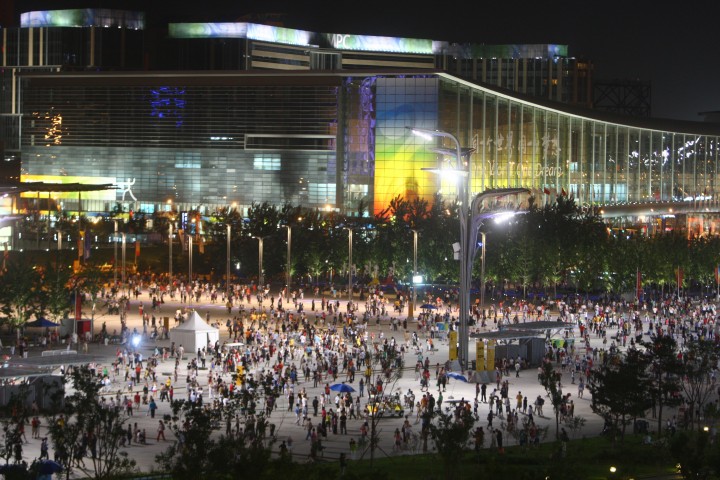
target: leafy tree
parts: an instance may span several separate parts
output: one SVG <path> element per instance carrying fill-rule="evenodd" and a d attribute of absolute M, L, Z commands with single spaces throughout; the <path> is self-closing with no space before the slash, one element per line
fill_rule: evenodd
<path fill-rule="evenodd" d="M 599 368 L 592 376 L 588 384 L 589 389 L 592 395 L 591 409 L 612 425 L 615 431 L 620 430 L 622 438 L 624 438 L 626 426 L 634 419 L 641 415 L 652 406 L 652 399 L 649 393 L 650 385 L 648 378 L 647 359 L 641 355 L 638 350 L 629 350 L 625 356 L 614 355 Z"/>
<path fill-rule="evenodd" d="M 703 431 L 693 432 L 683 431 L 679 431 L 671 438 L 669 448 L 671 454 L 679 466 L 680 473 L 684 479 L 701 479 L 710 478 L 714 466 L 717 466 L 720 457 L 717 445 L 713 445 L 711 441 L 709 432 Z"/>
<path fill-rule="evenodd" d="M 68 479 L 76 470 L 84 477 L 99 479 L 111 478 L 116 475 L 131 473 L 135 468 L 136 464 L 135 460 L 128 458 L 127 452 L 119 450 L 126 433 L 124 426 L 126 419 L 120 409 L 112 409 L 100 403 L 100 383 L 87 366 L 80 366 L 71 370 L 72 393 L 68 396 L 64 389 L 53 394 L 55 405 L 54 412 L 47 420 L 49 434 Z M 89 463 L 86 462 L 85 456 L 90 456 Z"/>
<path fill-rule="evenodd" d="M 16 330 L 19 339 L 21 330 L 31 317 L 41 313 L 42 305 L 42 278 L 38 270 L 32 265 L 17 259 L 7 263 L 7 269 L 0 278 L 0 311 L 5 315 L 8 325 Z"/>
<path fill-rule="evenodd" d="M 209 408 L 183 400 L 172 401 L 173 414 L 168 425 L 170 430 L 177 437 L 177 442 L 169 446 L 166 451 L 156 456 L 157 461 L 166 471 L 170 471 L 175 478 L 233 478 L 234 472 L 242 471 L 247 478 L 265 478 L 270 472 L 281 476 L 281 471 L 274 468 L 275 463 L 271 459 L 271 448 L 275 439 L 266 433 L 270 424 L 264 412 L 256 412 L 256 401 L 261 393 L 267 398 L 277 396 L 277 387 L 273 386 L 272 378 L 264 377 L 258 382 L 249 379 L 247 384 L 253 389 L 244 388 L 230 398 L 226 405 L 220 408 Z M 246 413 L 250 415 L 246 421 L 244 430 L 229 434 L 215 434 L 222 420 L 229 422 L 238 416 Z"/>
<path fill-rule="evenodd" d="M 72 269 L 61 263 L 54 264 L 48 262 L 43 275 L 43 286 L 45 295 L 43 297 L 43 310 L 47 312 L 51 320 L 57 322 L 69 312 L 70 308 L 70 291 L 69 286 L 72 274 Z"/>
<path fill-rule="evenodd" d="M 91 319 L 94 321 L 97 300 L 106 280 L 106 274 L 101 271 L 100 267 L 94 264 L 87 264 L 82 269 L 75 277 L 74 280 L 75 285 L 82 291 L 88 294 L 92 303 L 91 308 Z"/>
<path fill-rule="evenodd" d="M 375 451 L 379 448 L 380 434 L 378 427 L 381 417 L 381 409 L 382 395 L 376 392 L 375 387 L 380 379 L 383 383 L 383 392 L 393 390 L 398 381 L 402 378 L 404 365 L 403 357 L 400 352 L 386 343 L 381 350 L 374 354 L 367 349 L 365 353 L 365 360 L 366 364 L 370 369 L 370 373 L 375 375 L 374 380 L 371 375 L 367 382 L 369 398 L 367 407 L 372 414 L 368 416 L 370 421 L 369 441 L 370 463 L 373 464 L 375 455 Z"/>
<path fill-rule="evenodd" d="M 651 341 L 642 343 L 649 365 L 649 384 L 651 396 L 655 406 L 657 406 L 658 434 L 662 431 L 663 406 L 676 407 L 681 401 L 679 395 L 674 395 L 680 391 L 680 378 L 683 366 L 678 357 L 677 343 L 672 336 L 663 335 L 655 337 Z"/>
<path fill-rule="evenodd" d="M 688 412 L 690 423 L 694 426 L 697 413 L 701 411 L 713 393 L 715 389 L 711 379 L 710 373 L 718 365 L 718 355 L 714 342 L 700 339 L 685 343 L 685 349 L 682 360 L 684 381 L 680 385 L 689 408 Z"/>
<path fill-rule="evenodd" d="M 465 454 L 466 447 L 471 436 L 471 431 L 475 422 L 472 412 L 462 407 L 457 414 L 446 412 L 438 412 L 434 423 L 430 423 L 429 429 L 431 438 L 437 450 L 438 454 L 441 458 L 446 480 L 457 478 L 457 470 L 460 463 Z"/>
<path fill-rule="evenodd" d="M 547 392 L 555 414 L 556 426 L 556 439 L 559 439 L 560 430 L 560 414 L 563 398 L 561 387 L 561 373 L 556 371 L 552 362 L 552 358 L 549 356 L 542 361 L 540 376 L 540 382 Z"/>

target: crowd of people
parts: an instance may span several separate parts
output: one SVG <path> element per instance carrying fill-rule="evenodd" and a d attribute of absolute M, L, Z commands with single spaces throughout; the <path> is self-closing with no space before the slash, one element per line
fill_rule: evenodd
<path fill-rule="evenodd" d="M 444 399 L 450 379 L 446 358 L 434 357 L 438 342 L 446 341 L 438 332 L 454 329 L 457 310 L 452 297 L 427 297 L 437 308 L 424 314 L 422 321 L 409 324 L 404 313 L 407 297 L 400 296 L 394 304 L 394 315 L 389 315 L 391 302 L 380 289 L 367 290 L 358 303 L 316 291 L 307 299 L 302 291 L 271 293 L 270 288 L 236 284 L 226 290 L 223 285 L 206 282 L 167 282 L 167 278 L 133 276 L 125 289 L 109 288 L 100 293 L 109 319 L 117 316 L 121 331 L 110 334 L 104 322 L 99 341 L 117 337 L 113 361 L 89 365 L 103 385 L 101 401 L 105 407 L 123 410 L 128 418 L 169 412 L 169 403 L 181 397 L 191 404 L 220 411 L 235 398 L 243 398 L 241 409 L 216 427 L 219 434 L 278 438 L 280 453 L 292 455 L 301 428 L 312 459 L 324 454 L 328 438 L 347 438 L 341 451 L 354 458 L 368 446 L 373 422 L 386 406 L 399 415 L 401 426 L 381 433 L 394 453 L 414 451 L 427 442 L 429 423 L 437 411 L 452 412 L 460 422 L 463 410 L 471 414 L 477 425 L 472 442 L 481 449 L 487 436 L 491 447 L 503 449 L 503 435 L 517 435 L 520 444 L 537 444 L 545 437 L 547 428 L 537 423 L 544 413 L 545 394 L 532 396 L 513 380 L 529 367 L 527 359 L 499 359 L 494 372 L 495 386 L 477 383 L 474 398 Z M 561 389 L 569 383 L 577 386 L 576 399 L 582 399 L 594 368 L 610 354 L 635 345 L 643 336 L 672 335 L 682 343 L 700 338 L 717 339 L 715 305 L 710 302 L 668 300 L 640 303 L 609 300 L 592 302 L 576 300 L 535 305 L 520 301 L 473 307 L 475 329 L 486 330 L 509 324 L 553 319 L 572 325 L 560 342 L 547 341 L 547 357 L 562 379 Z M 180 305 L 175 312 L 176 324 L 181 324 L 192 310 L 203 313 L 206 320 L 223 329 L 225 340 L 207 344 L 192 352 L 166 340 L 168 331 L 158 319 L 166 302 Z M 161 415 L 151 434 L 132 420 L 124 445 L 184 440 L 165 436 L 167 426 Z M 571 393 L 564 393 L 561 413 L 564 419 L 575 416 L 575 400 Z M 415 369 L 413 387 L 401 391 L 396 372 Z M 155 344 L 150 355 L 131 343 L 133 335 Z M 289 429 L 281 424 L 287 416 L 298 429 Z M 349 385 L 347 391 L 334 391 L 330 385 Z M 39 425 L 33 424 L 33 439 L 40 438 Z M 92 448 L 92 439 L 88 439 L 88 453 Z M 163 376 L 160 369 L 173 372 Z"/>

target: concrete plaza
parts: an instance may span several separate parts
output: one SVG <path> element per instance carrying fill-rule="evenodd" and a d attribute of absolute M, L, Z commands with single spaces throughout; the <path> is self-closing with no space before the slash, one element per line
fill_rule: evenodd
<path fill-rule="evenodd" d="M 138 298 L 132 297 L 127 314 L 127 326 L 142 331 L 142 318 L 139 312 L 141 301 L 145 311 L 159 318 L 170 317 L 170 327 L 174 325 L 173 317 L 178 309 L 194 309 L 203 317 L 220 324 L 220 344 L 229 339 L 225 322 L 229 318 L 226 307 L 220 299 L 214 303 L 204 296 L 199 302 L 181 304 L 167 296 L 157 311 L 151 311 L 152 300 L 146 290 Z M 142 471 L 152 471 L 156 465 L 155 456 L 166 449 L 175 439 L 168 428 L 165 433 L 167 441 L 156 442 L 158 419 L 170 412 L 169 402 L 160 402 L 156 399 L 158 407 L 155 419 L 150 417 L 145 404 L 127 422 L 147 431 L 147 445 L 133 445 L 126 449 Z M 278 441 L 273 448 L 277 450 L 280 442 L 292 438 L 292 453 L 295 461 L 306 461 L 310 451 L 310 441 L 306 439 L 307 432 L 302 425 L 296 425 L 295 413 L 288 407 L 286 398 L 281 396 L 277 407 L 269 419 L 274 425 Z M 577 385 L 572 385 L 569 371 L 563 373 L 563 391 L 570 394 L 575 405 L 574 416 L 585 418 L 587 424 L 575 435 L 579 437 L 599 435 L 604 421 L 590 410 L 590 394 L 586 388 L 584 398 L 578 398 Z M 516 374 L 513 369 L 501 380 L 509 382 L 509 398 L 514 409 L 518 392 L 528 397 L 529 409 L 538 395 L 546 398 L 546 392 L 538 382 L 537 365 Z M 327 438 L 323 438 L 324 455 L 325 459 L 337 459 L 343 451 L 351 458 L 350 439 L 359 440 L 363 419 L 348 419 L 346 435 L 328 433 Z M 108 345 L 92 343 L 88 346 L 87 356 L 63 356 L 63 363 L 76 364 L 92 361 L 111 370 L 112 363 L 117 357 L 118 348 L 132 348 L 127 345 Z M 399 393 L 400 399 L 410 388 L 418 401 L 423 394 L 415 373 L 416 353 L 411 350 L 405 354 L 405 366 L 401 380 L 386 385 L 386 394 Z M 381 441 L 376 455 L 405 455 L 419 452 L 419 448 L 393 451 L 393 432 L 403 424 L 404 418 L 391 417 L 380 420 L 379 425 Z M 407 318 L 408 312 L 391 312 L 391 304 L 388 309 L 389 315 L 383 317 L 379 325 L 373 320 L 367 323 L 369 332 L 376 340 L 381 336 L 402 342 L 406 339 L 402 327 L 395 331 L 390 324 L 393 316 L 399 319 Z M 476 391 L 475 384 L 450 379 L 443 396 L 445 405 L 464 398 L 472 403 Z M 437 363 L 443 365 L 448 359 L 448 343 L 435 339 L 436 352 L 428 353 L 431 367 L 430 391 L 437 399 L 438 391 L 434 381 L 434 368 Z M 120 331 L 120 315 L 107 313 L 107 309 L 98 306 L 95 316 L 95 332 L 99 332 L 100 326 L 105 322 L 108 332 Z M 533 416 L 537 427 L 549 427 L 546 439 L 555 439 L 555 420 L 550 403 L 545 401 L 544 416 Z M 186 398 L 187 360 L 179 363 L 178 379 L 174 386 L 175 398 Z M 325 383 L 333 383 L 331 378 L 315 387 L 300 374 L 300 381 L 296 389 L 305 388 L 309 399 L 320 397 Z M 40 440 L 28 436 L 29 443 L 24 445 L 23 457 L 29 463 L 39 456 Z M 158 347 L 170 347 L 170 340 L 147 341 L 138 346 L 145 359 Z M 174 371 L 174 358 L 159 363 L 157 368 L 158 386 Z M 13 367 L 32 363 L 41 353 L 41 347 L 31 347 L 27 359 L 14 357 L 10 362 Z M 476 426 L 487 427 L 488 404 L 480 403 Z M 118 378 L 111 386 L 109 395 L 122 389 L 124 395 L 131 397 L 123 378 Z M 414 433 L 419 433 L 420 427 L 415 414 L 406 411 Z M 305 311 L 312 319 L 315 315 L 309 308 L 313 298 L 306 296 L 303 301 Z M 207 370 L 200 371 L 198 380 L 207 392 Z M 487 389 L 488 398 L 495 387 L 495 373 L 489 372 L 492 380 Z M 250 305 L 243 303 L 245 311 L 258 306 L 257 299 L 253 297 Z M 408 334 L 418 330 L 416 322 L 408 322 Z M 591 346 L 601 348 L 601 338 L 591 338 Z M 505 445 L 513 445 L 517 441 L 505 433 Z M 357 373 L 352 386 L 357 390 L 362 371 Z M 504 420 L 496 417 L 492 425 L 497 429 Z M 47 435 L 46 424 L 40 427 L 40 437 Z M 486 427 L 485 447 L 489 445 L 489 432 Z M 359 301 L 359 314 L 364 313 L 364 303 Z M 292 362 L 299 367 L 300 359 L 297 354 Z M 338 378 L 338 382 L 347 381 L 343 372 Z M 195 354 L 187 351 L 184 358 L 191 359 Z M 319 416 L 311 419 L 315 425 L 321 420 Z M 340 301 L 343 306 L 348 301 L 346 297 Z M 222 379 L 232 381 L 227 373 Z M 579 338 L 579 332 L 576 327 L 574 334 Z M 321 299 L 315 297 L 318 308 Z M 263 306 L 268 307 L 270 301 L 266 300 Z M 424 345 L 424 337 L 418 332 Z M 142 391 L 142 385 L 134 388 Z M 362 453 L 359 448 L 356 457 Z M 432 441 L 427 448 L 432 449 Z"/>

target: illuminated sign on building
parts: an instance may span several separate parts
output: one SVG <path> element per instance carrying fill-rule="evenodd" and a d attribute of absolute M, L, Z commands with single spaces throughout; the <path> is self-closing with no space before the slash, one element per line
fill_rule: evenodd
<path fill-rule="evenodd" d="M 64 10 L 36 11 L 21 13 L 21 28 L 40 27 L 120 27 L 138 30 L 144 29 L 144 13 L 121 10 L 101 9 L 68 9 Z"/>
<path fill-rule="evenodd" d="M 173 38 L 243 38 L 301 46 L 306 46 L 310 45 L 311 32 L 274 26 L 249 23 L 171 23 L 168 28 L 169 36 Z"/>
<path fill-rule="evenodd" d="M 399 53 L 433 54 L 433 41 L 426 39 L 374 36 L 343 34 L 326 34 L 328 41 L 332 44 L 334 48 L 343 50 L 376 51 Z"/>

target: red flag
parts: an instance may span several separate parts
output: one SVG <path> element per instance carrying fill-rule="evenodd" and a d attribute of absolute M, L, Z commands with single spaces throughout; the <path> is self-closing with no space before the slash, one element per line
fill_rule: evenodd
<path fill-rule="evenodd" d="M 715 274 L 716 284 L 720 285 L 720 265 L 717 265 L 715 269 Z"/>
<path fill-rule="evenodd" d="M 565 190 L 564 189 L 563 187 L 561 190 L 561 195 L 563 196 L 567 196 L 567 194 Z"/>
<path fill-rule="evenodd" d="M 75 320 L 78 321 L 82 319 L 82 304 L 81 297 L 77 288 L 76 287 L 75 294 Z"/>
<path fill-rule="evenodd" d="M 549 190 L 546 186 L 543 191 L 546 195 L 550 195 L 551 193 L 550 188 Z"/>
<path fill-rule="evenodd" d="M 679 266 L 676 270 L 676 276 L 677 284 L 679 288 L 682 287 L 683 282 L 684 278 L 684 272 L 682 268 L 680 267 Z"/>

